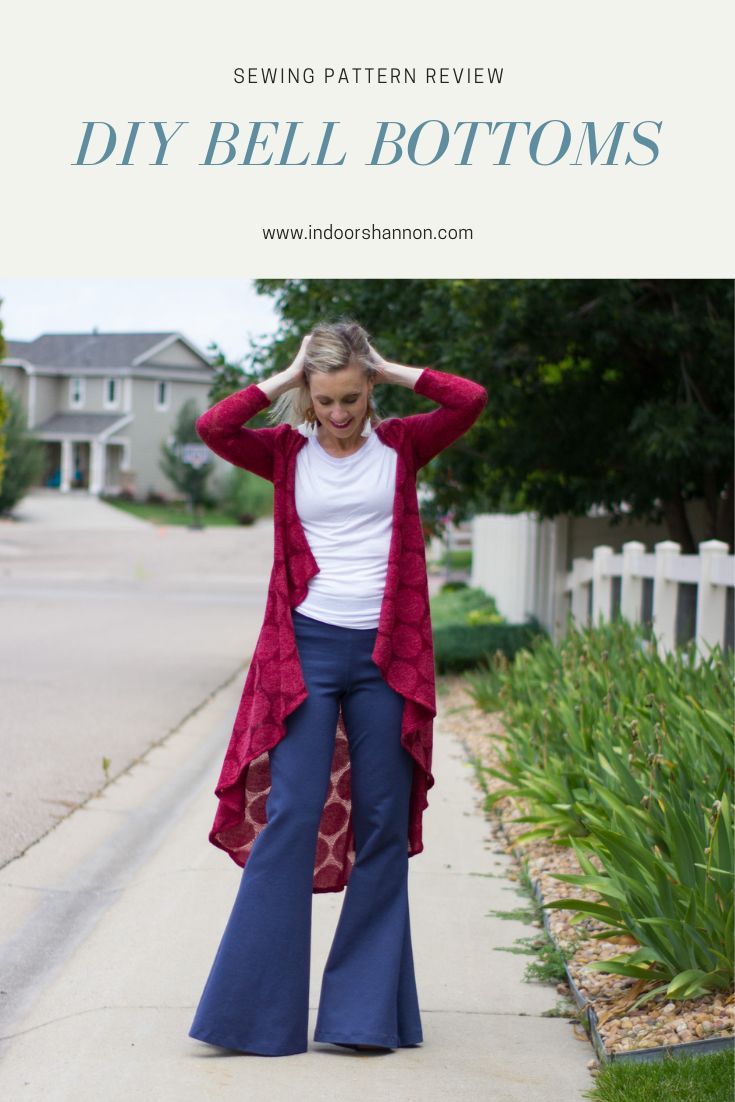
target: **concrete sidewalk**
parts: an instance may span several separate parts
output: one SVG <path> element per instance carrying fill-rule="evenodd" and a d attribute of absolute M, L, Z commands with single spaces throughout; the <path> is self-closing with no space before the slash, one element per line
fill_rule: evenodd
<path fill-rule="evenodd" d="M 187 1037 L 189 1025 L 239 884 L 240 869 L 206 839 L 215 809 L 214 787 L 244 680 L 239 676 L 187 718 L 179 729 L 0 872 L 0 966 L 3 992 L 0 1007 L 0 1096 L 32 1102 L 127 1102 L 131 1096 L 180 1102 L 257 1097 L 259 1102 L 324 1100 L 325 1090 L 343 1100 L 493 1099 L 502 1102 L 580 1102 L 591 1081 L 586 1066 L 593 1051 L 575 1038 L 569 1020 L 540 1016 L 557 1001 L 554 987 L 522 982 L 525 957 L 492 950 L 530 932 L 526 925 L 487 916 L 491 908 L 509 909 L 518 903 L 510 882 L 502 876 L 511 859 L 495 851 L 471 781 L 471 769 L 460 743 L 436 724 L 434 770 L 436 781 L 424 819 L 425 851 L 409 861 L 409 887 L 415 964 L 424 1033 L 424 1046 L 385 1054 L 357 1052 L 311 1041 L 308 1053 L 278 1058 L 231 1054 Z M 310 1035 L 313 1031 L 320 979 L 345 893 L 314 895 Z"/>

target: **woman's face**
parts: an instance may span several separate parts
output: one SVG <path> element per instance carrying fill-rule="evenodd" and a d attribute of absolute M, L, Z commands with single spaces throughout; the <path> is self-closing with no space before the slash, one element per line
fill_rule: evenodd
<path fill-rule="evenodd" d="M 359 443 L 368 408 L 368 404 L 373 385 L 366 377 L 358 365 L 352 364 L 335 372 L 314 372 L 310 379 L 310 397 L 318 423 L 318 437 L 320 442 L 331 443 L 335 449 L 351 450 Z"/>

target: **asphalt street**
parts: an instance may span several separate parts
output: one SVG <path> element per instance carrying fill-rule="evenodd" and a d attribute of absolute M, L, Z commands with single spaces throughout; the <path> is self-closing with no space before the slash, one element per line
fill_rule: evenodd
<path fill-rule="evenodd" d="M 17 855 L 173 729 L 218 688 L 246 669 L 262 619 L 272 552 L 272 521 L 267 519 L 249 527 L 195 529 L 152 526 L 84 493 L 36 490 L 15 509 L 18 520 L 0 519 L 0 671 L 2 779 L 0 783 L 0 866 Z"/>

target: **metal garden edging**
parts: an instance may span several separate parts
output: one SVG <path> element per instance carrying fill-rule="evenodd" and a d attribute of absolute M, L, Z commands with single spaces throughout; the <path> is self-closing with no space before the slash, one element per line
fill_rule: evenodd
<path fill-rule="evenodd" d="M 598 1058 L 603 1062 L 651 1062 L 661 1060 L 667 1055 L 678 1056 L 695 1055 L 728 1050 L 735 1046 L 735 1037 L 731 1036 L 683 1042 L 673 1045 L 663 1045 L 622 1052 L 608 1052 L 597 1028 L 597 1015 L 592 1005 L 584 997 L 578 988 L 572 976 L 561 948 L 551 930 L 548 911 L 542 908 L 542 922 L 547 935 L 561 957 L 567 981 L 579 1008 L 583 1011 L 589 1030 L 590 1039 Z M 539 903 L 544 903 L 543 896 L 539 881 L 530 877 L 533 893 Z M 511 851 L 520 865 L 524 866 L 524 856 L 520 850 L 511 843 Z M 496 816 L 502 828 L 502 821 Z"/>

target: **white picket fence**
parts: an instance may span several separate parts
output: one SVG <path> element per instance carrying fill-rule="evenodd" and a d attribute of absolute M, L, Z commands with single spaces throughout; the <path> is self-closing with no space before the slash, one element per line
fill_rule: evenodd
<path fill-rule="evenodd" d="M 609 620 L 618 610 L 623 617 L 632 622 L 649 621 L 663 651 L 672 650 L 693 633 L 681 631 L 682 587 L 696 587 L 696 593 L 689 589 L 694 620 L 693 634 L 699 655 L 706 656 L 713 645 L 732 646 L 732 640 L 727 638 L 728 599 L 732 602 L 735 583 L 735 556 L 728 554 L 728 543 L 713 539 L 700 543 L 698 554 L 681 554 L 681 544 L 666 539 L 655 544 L 653 552 L 647 552 L 644 544 L 638 541 L 626 542 L 618 554 L 608 545 L 595 546 L 592 558 L 574 558 L 563 587 L 568 603 L 567 607 L 576 623 L 587 625 Z"/>

